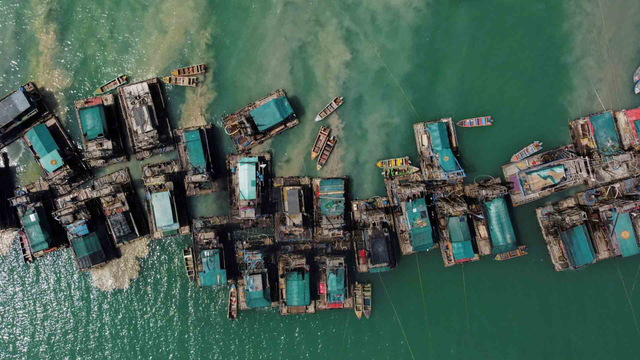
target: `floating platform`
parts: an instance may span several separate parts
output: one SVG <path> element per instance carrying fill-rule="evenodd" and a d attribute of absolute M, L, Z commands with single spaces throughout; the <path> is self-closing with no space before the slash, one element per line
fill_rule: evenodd
<path fill-rule="evenodd" d="M 115 95 L 108 94 L 92 98 L 77 100 L 74 102 L 75 106 L 76 116 L 81 131 L 84 153 L 84 159 L 91 168 L 96 168 L 127 161 L 123 139 L 121 135 L 115 101 Z"/>
<path fill-rule="evenodd" d="M 463 196 L 463 191 L 462 186 L 458 185 L 447 188 L 440 188 L 434 194 L 436 209 L 437 222 L 439 233 L 440 248 L 445 267 L 456 265 L 469 262 L 478 261 L 480 258 L 474 243 L 474 238 L 469 225 L 469 211 L 468 206 Z"/>
<path fill-rule="evenodd" d="M 272 165 L 270 153 L 262 153 L 255 155 L 227 155 L 228 184 L 230 199 L 230 216 L 232 221 L 250 226 L 266 222 L 267 226 L 272 226 L 272 219 L 270 215 L 273 211 L 271 197 Z"/>
<path fill-rule="evenodd" d="M 273 180 L 274 194 L 276 205 L 276 212 L 274 217 L 275 229 L 275 238 L 278 243 L 309 243 L 312 241 L 313 197 L 311 178 L 307 177 L 289 177 L 287 178 L 276 178 Z"/>
<path fill-rule="evenodd" d="M 283 89 L 279 89 L 231 114 L 224 118 L 224 127 L 225 131 L 232 139 L 239 153 L 247 153 L 254 147 L 299 124 L 299 121 L 290 104 Z"/>
<path fill-rule="evenodd" d="M 462 182 L 466 175 L 457 159 L 458 151 L 458 142 L 455 127 L 451 118 L 444 118 L 439 120 L 417 123 L 413 125 L 416 142 L 420 158 L 422 173 L 424 180 L 428 182 L 444 182 L 453 183 Z"/>
<path fill-rule="evenodd" d="M 243 229 L 241 239 L 234 240 L 235 248 L 235 259 L 241 272 L 237 283 L 238 289 L 238 309 L 245 310 L 260 308 L 278 307 L 277 295 L 278 282 L 277 266 L 275 262 L 275 254 L 273 250 L 274 239 L 268 236 L 259 234 L 246 234 Z"/>
<path fill-rule="evenodd" d="M 353 200 L 351 203 L 351 221 L 353 228 L 352 237 L 357 271 L 362 273 L 371 272 L 380 272 L 389 271 L 396 267 L 397 263 L 395 238 L 396 240 L 395 223 L 391 204 L 387 197 L 375 197 L 370 199 L 360 200 Z"/>
<path fill-rule="evenodd" d="M 278 257 L 279 299 L 279 305 L 280 315 L 294 315 L 310 313 L 315 313 L 316 309 L 316 301 L 311 298 L 311 286 L 310 265 L 307 263 L 305 255 L 293 253 L 281 253 Z"/>
<path fill-rule="evenodd" d="M 49 110 L 37 88 L 35 83 L 29 82 L 4 97 L 0 101 L 0 149 L 4 148 L 23 136 L 26 131 L 38 124 L 49 114 Z"/>
<path fill-rule="evenodd" d="M 144 165 L 142 169 L 143 180 L 145 188 L 145 192 L 146 210 L 150 228 L 151 237 L 155 239 L 172 236 L 181 235 L 186 235 L 190 233 L 190 229 L 187 224 L 185 207 L 182 202 L 184 199 L 179 189 L 175 189 L 173 180 L 179 174 L 180 168 L 178 161 L 173 161 Z"/>
<path fill-rule="evenodd" d="M 314 260 L 318 267 L 318 275 L 317 290 L 318 298 L 316 301 L 316 310 L 343 309 L 351 309 L 354 305 L 354 297 L 349 283 L 348 270 L 345 256 L 317 256 Z"/>
<path fill-rule="evenodd" d="M 214 183 L 214 178 L 209 143 L 209 132 L 212 125 L 206 125 L 174 130 L 174 136 L 178 150 L 181 166 L 184 173 L 184 183 L 187 196 L 197 196 L 209 194 L 224 190 L 224 184 L 220 181 Z"/>
<path fill-rule="evenodd" d="M 640 127 L 640 108 L 635 108 L 635 109 L 615 111 L 615 118 L 616 126 L 620 140 L 620 143 L 622 150 L 627 151 L 633 150 L 638 152 L 640 149 L 640 141 L 639 137 Z"/>
<path fill-rule="evenodd" d="M 192 239 L 195 282 L 200 286 L 205 287 L 223 285 L 227 285 L 227 270 L 224 247 L 220 239 L 219 234 L 222 222 L 220 218 L 198 218 L 193 220 L 192 225 Z"/>
<path fill-rule="evenodd" d="M 333 178 L 315 178 L 312 180 L 313 202 L 314 226 L 314 242 L 319 243 L 330 243 L 334 249 L 341 250 L 350 250 L 351 246 L 347 212 L 348 210 L 348 199 L 347 195 L 348 183 L 348 177 L 337 177 Z"/>
<path fill-rule="evenodd" d="M 138 161 L 154 155 L 174 150 L 173 134 L 166 113 L 164 98 L 161 87 L 157 78 L 147 80 L 131 84 L 118 88 L 118 95 L 128 135 L 131 148 Z"/>

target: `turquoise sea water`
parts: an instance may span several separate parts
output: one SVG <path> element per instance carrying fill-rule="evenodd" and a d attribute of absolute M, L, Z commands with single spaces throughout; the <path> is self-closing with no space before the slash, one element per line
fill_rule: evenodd
<path fill-rule="evenodd" d="M 44 89 L 75 141 L 80 141 L 72 100 L 90 95 L 100 84 L 124 72 L 135 80 L 164 75 L 176 67 L 205 61 L 211 70 L 199 89 L 167 88 L 170 119 L 174 127 L 207 122 L 215 124 L 218 161 L 234 147 L 221 128 L 221 117 L 277 88 L 285 88 L 302 123 L 263 146 L 274 151 L 276 175 L 349 175 L 354 198 L 381 195 L 385 190 L 374 161 L 407 154 L 418 161 L 411 124 L 444 116 L 463 117 L 493 115 L 495 126 L 458 132 L 463 162 L 470 182 L 478 175 L 501 175 L 500 167 L 515 152 L 536 138 L 550 148 L 569 142 L 566 121 L 601 110 L 637 107 L 640 101 L 632 95 L 631 75 L 640 62 L 639 27 L 640 3 L 631 0 L 497 1 L 247 1 L 168 0 L 163 2 L 70 0 L 65 2 L 0 0 L 0 94 L 5 94 L 31 79 Z M 57 252 L 30 266 L 21 263 L 17 246 L 0 259 L 0 359 L 116 358 L 310 359 L 635 359 L 640 332 L 635 312 L 640 300 L 636 290 L 640 258 L 617 259 L 595 264 L 579 272 L 555 273 L 551 265 L 533 211 L 537 203 L 513 209 L 517 237 L 531 249 L 528 256 L 505 262 L 486 260 L 445 270 L 438 251 L 400 258 L 399 267 L 387 274 L 358 276 L 374 283 L 373 318 L 359 322 L 351 311 L 330 311 L 306 316 L 280 317 L 275 310 L 241 312 L 239 322 L 229 323 L 225 317 L 226 289 L 199 289 L 189 285 L 182 263 L 183 238 L 152 241 L 148 256 L 140 261 L 140 272 L 128 289 L 104 292 L 94 288 L 90 274 L 78 272 L 69 251 Z M 330 99 L 341 94 L 348 102 L 326 121 L 341 140 L 326 168 L 319 174 L 307 156 L 318 129 L 312 118 Z M 34 180 L 41 170 L 17 142 L 8 149 L 19 183 Z M 189 202 L 192 216 L 225 214 L 228 203 L 225 193 Z"/>

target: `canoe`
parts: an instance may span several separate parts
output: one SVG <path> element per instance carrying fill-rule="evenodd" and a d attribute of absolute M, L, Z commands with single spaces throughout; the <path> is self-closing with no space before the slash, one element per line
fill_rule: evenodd
<path fill-rule="evenodd" d="M 633 76 L 633 79 L 634 83 L 638 83 L 640 80 L 640 65 L 635 72 Z"/>
<path fill-rule="evenodd" d="M 185 248 L 187 249 L 183 249 L 183 255 L 185 263 L 185 267 L 188 278 L 190 282 L 196 281 L 195 280 L 195 273 L 193 256 L 192 249 L 190 248 Z"/>
<path fill-rule="evenodd" d="M 323 147 L 319 157 L 317 161 L 317 169 L 318 171 L 322 169 L 322 168 L 326 163 L 334 148 L 338 140 L 336 136 L 331 136 L 327 141 Z"/>
<path fill-rule="evenodd" d="M 492 125 L 493 122 L 490 116 L 486 116 L 484 117 L 471 118 L 467 119 L 461 120 L 456 123 L 458 127 L 475 127 L 488 126 Z"/>
<path fill-rule="evenodd" d="M 533 143 L 527 146 L 512 156 L 511 161 L 512 162 L 516 162 L 520 161 L 529 156 L 537 152 L 542 149 L 543 142 L 535 141 Z"/>
<path fill-rule="evenodd" d="M 115 89 L 127 83 L 127 79 L 128 79 L 126 75 L 122 75 L 112 80 L 100 87 L 95 91 L 95 94 L 101 94 L 106 93 Z"/>
<path fill-rule="evenodd" d="M 335 97 L 330 103 L 325 106 L 321 112 L 319 112 L 315 119 L 316 122 L 323 120 L 325 118 L 336 110 L 339 106 L 343 104 L 343 97 Z"/>
<path fill-rule="evenodd" d="M 635 84 L 634 88 L 634 92 L 635 94 L 639 94 L 640 92 L 640 81 L 639 81 Z"/>
<path fill-rule="evenodd" d="M 526 245 L 521 245 L 523 246 L 520 246 L 516 249 L 515 250 L 504 253 L 499 254 L 495 256 L 495 260 L 501 261 L 510 259 L 528 254 L 528 250 Z"/>
<path fill-rule="evenodd" d="M 356 282 L 354 288 L 355 303 L 354 304 L 354 310 L 358 319 L 362 319 L 361 318 L 363 311 L 364 304 L 363 297 L 363 291 L 362 284 L 360 284 Z"/>
<path fill-rule="evenodd" d="M 198 79 L 195 77 L 182 77 L 172 76 L 169 76 L 162 78 L 163 82 L 167 84 L 173 85 L 182 86 L 196 87 L 198 83 Z"/>
<path fill-rule="evenodd" d="M 382 168 L 390 168 L 406 166 L 410 165 L 411 163 L 408 156 L 407 157 L 397 158 L 391 159 L 381 160 L 376 163 L 377 167 Z"/>
<path fill-rule="evenodd" d="M 372 307 L 372 287 L 370 283 L 366 283 L 363 288 L 363 305 L 365 318 L 369 318 L 371 313 Z"/>
<path fill-rule="evenodd" d="M 238 313 L 237 304 L 237 291 L 235 283 L 233 285 L 232 283 L 229 291 L 228 310 L 228 319 L 232 320 L 236 320 L 237 318 L 237 311 Z"/>
<path fill-rule="evenodd" d="M 327 127 L 321 126 L 319 132 L 312 148 L 311 155 L 311 159 L 313 160 L 319 155 L 327 141 L 329 137 L 329 134 L 331 130 Z"/>
<path fill-rule="evenodd" d="M 382 175 L 386 178 L 392 178 L 400 176 L 405 176 L 410 175 L 419 171 L 420 169 L 417 167 L 409 165 L 409 166 L 398 167 L 390 168 L 386 168 L 383 170 Z"/>
<path fill-rule="evenodd" d="M 181 77 L 188 76 L 203 74 L 206 72 L 206 68 L 205 64 L 200 64 L 196 65 L 193 65 L 186 67 L 174 70 L 169 73 L 173 76 Z"/>

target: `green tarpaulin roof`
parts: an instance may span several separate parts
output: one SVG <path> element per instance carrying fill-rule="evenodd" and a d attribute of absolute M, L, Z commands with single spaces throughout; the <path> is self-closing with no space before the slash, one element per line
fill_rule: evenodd
<path fill-rule="evenodd" d="M 608 111 L 601 114 L 593 115 L 588 118 L 592 126 L 595 139 L 597 144 L 598 150 L 601 154 L 607 155 L 611 155 L 620 150 L 620 146 L 612 112 Z"/>
<path fill-rule="evenodd" d="M 432 144 L 432 148 L 435 154 L 437 154 L 439 163 L 442 169 L 446 172 L 454 171 L 458 169 L 454 155 L 451 149 L 446 124 L 441 122 L 427 124 L 427 129 L 430 135 Z"/>
<path fill-rule="evenodd" d="M 408 220 L 410 227 L 409 233 L 412 244 L 413 251 L 425 251 L 431 249 L 434 244 L 433 235 L 427 208 L 426 201 L 424 198 L 420 198 L 411 202 L 405 202 L 405 204 Z"/>
<path fill-rule="evenodd" d="M 195 168 L 199 170 L 198 174 L 206 171 L 206 161 L 203 143 L 200 134 L 200 130 L 191 130 L 185 132 L 184 135 L 189 158 L 189 163 L 191 168 Z"/>
<path fill-rule="evenodd" d="M 227 274 L 226 270 L 221 268 L 221 253 L 219 249 L 213 249 L 211 250 L 205 250 L 201 251 L 202 271 L 199 272 L 199 281 L 201 286 L 209 286 L 225 284 L 227 281 Z"/>
<path fill-rule="evenodd" d="M 592 263 L 595 259 L 595 253 L 591 241 L 590 236 L 585 225 L 583 224 L 561 232 L 560 233 L 562 242 L 569 261 L 573 268 L 577 268 Z"/>
<path fill-rule="evenodd" d="M 517 248 L 516 243 L 516 239 L 513 227 L 510 218 L 507 206 L 504 198 L 500 197 L 484 203 L 486 210 L 492 248 L 492 254 L 495 255 L 506 252 L 515 250 Z"/>
<path fill-rule="evenodd" d="M 615 225 L 615 232 L 621 251 L 623 257 L 633 256 L 640 253 L 636 239 L 635 233 L 629 213 L 618 213 L 614 210 L 613 215 L 613 222 Z"/>
<path fill-rule="evenodd" d="M 310 305 L 310 288 L 308 274 L 306 274 L 301 271 L 293 271 L 286 274 L 286 304 L 289 306 L 306 306 Z"/>
<path fill-rule="evenodd" d="M 345 295 L 345 287 L 344 280 L 345 278 L 344 269 L 341 268 L 337 269 L 327 269 L 327 284 L 328 302 L 333 303 L 340 303 L 344 301 Z"/>
<path fill-rule="evenodd" d="M 98 105 L 96 106 L 86 107 L 79 110 L 79 114 L 81 121 L 83 132 L 86 140 L 94 140 L 100 136 L 104 136 L 105 132 L 106 124 L 106 116 L 103 105 Z"/>
<path fill-rule="evenodd" d="M 475 255 L 471 241 L 471 236 L 466 215 L 450 217 L 447 218 L 447 226 L 455 260 L 461 260 L 473 258 Z"/>
<path fill-rule="evenodd" d="M 29 241 L 32 252 L 37 252 L 49 249 L 53 241 L 51 233 L 51 228 L 43 207 L 39 206 L 28 210 L 21 219 L 27 238 Z"/>
<path fill-rule="evenodd" d="M 270 298 L 270 289 L 267 285 L 268 278 L 267 280 L 266 274 L 259 273 L 247 276 L 247 282 L 245 288 L 245 294 L 247 307 L 252 308 L 257 308 L 268 307 L 271 305 Z"/>
<path fill-rule="evenodd" d="M 290 105 L 285 95 L 283 96 L 272 100 L 250 112 L 251 115 L 260 132 L 262 132 L 276 125 L 293 114 L 293 110 Z"/>
<path fill-rule="evenodd" d="M 34 150 L 40 159 L 40 162 L 48 173 L 52 173 L 64 164 L 59 153 L 59 148 L 46 125 L 43 123 L 36 126 L 27 132 L 26 135 Z"/>
<path fill-rule="evenodd" d="M 322 179 L 319 184 L 319 193 L 318 195 L 320 199 L 321 213 L 327 216 L 334 216 L 343 215 L 345 208 L 345 200 L 344 196 L 345 186 L 345 181 L 342 179 Z"/>
<path fill-rule="evenodd" d="M 179 226 L 174 215 L 174 211 L 170 193 L 168 190 L 158 192 L 151 194 L 151 198 L 156 228 L 162 230 L 175 230 L 179 228 Z"/>
<path fill-rule="evenodd" d="M 240 160 L 238 166 L 238 176 L 240 196 L 241 200 L 255 200 L 257 196 L 257 171 L 258 157 L 245 157 Z"/>
<path fill-rule="evenodd" d="M 100 264 L 106 261 L 106 257 L 98 236 L 96 233 L 89 233 L 89 234 L 81 237 L 75 238 L 70 242 L 72 246 L 78 262 L 79 267 L 82 269 L 90 268 L 91 266 Z"/>

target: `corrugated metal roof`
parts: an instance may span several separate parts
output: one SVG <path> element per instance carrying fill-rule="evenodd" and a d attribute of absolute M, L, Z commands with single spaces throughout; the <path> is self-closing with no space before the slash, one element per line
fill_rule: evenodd
<path fill-rule="evenodd" d="M 496 255 L 502 253 L 514 250 L 516 249 L 516 239 L 506 203 L 504 198 L 500 197 L 485 203 L 485 206 L 488 219 L 487 220 L 489 228 L 492 247 L 492 254 Z"/>
<path fill-rule="evenodd" d="M 164 230 L 175 230 L 179 228 L 179 226 L 174 215 L 174 210 L 170 192 L 166 190 L 164 191 L 158 192 L 151 194 L 151 199 L 156 227 L 157 229 Z"/>
<path fill-rule="evenodd" d="M 613 214 L 613 222 L 615 225 L 615 232 L 621 251 L 623 257 L 633 256 L 640 253 L 636 239 L 635 233 L 629 213 L 618 213 L 614 211 Z"/>
<path fill-rule="evenodd" d="M 450 146 L 449 137 L 446 123 L 441 122 L 427 124 L 427 129 L 430 135 L 432 144 L 432 148 L 438 157 L 439 163 L 442 169 L 446 172 L 454 171 L 458 169 L 455 158 Z"/>
<path fill-rule="evenodd" d="M 22 113 L 32 107 L 27 98 L 21 89 L 16 91 L 4 99 L 0 102 L 0 126 L 3 126 L 7 124 L 12 121 Z"/>
<path fill-rule="evenodd" d="M 209 286 L 226 284 L 227 280 L 227 274 L 226 270 L 221 268 L 221 258 L 222 254 L 219 249 L 202 250 L 200 255 L 202 262 L 202 271 L 199 272 L 199 282 L 201 286 Z"/>
<path fill-rule="evenodd" d="M 71 242 L 72 247 L 77 259 L 79 267 L 83 270 L 92 266 L 100 264 L 106 261 L 106 257 L 99 239 L 97 233 L 90 233 L 82 237 L 74 238 Z"/>
<path fill-rule="evenodd" d="M 196 169 L 198 173 L 205 173 L 207 165 L 205 155 L 203 144 L 200 133 L 200 130 L 191 130 L 185 132 L 184 135 L 189 158 L 189 163 L 192 169 Z"/>
<path fill-rule="evenodd" d="M 287 203 L 287 211 L 289 215 L 296 215 L 301 213 L 300 204 L 300 197 L 299 199 L 300 191 L 297 189 L 291 189 L 286 191 Z"/>
<path fill-rule="evenodd" d="M 470 230 L 469 230 L 467 218 L 464 214 L 461 216 L 453 216 L 447 218 L 447 227 L 455 260 L 461 260 L 473 258 L 475 254 L 472 247 Z"/>
<path fill-rule="evenodd" d="M 104 136 L 105 132 L 106 124 L 106 116 L 103 105 L 96 105 L 98 106 L 86 107 L 79 110 L 79 114 L 83 130 L 83 134 L 87 140 L 94 140 L 100 136 Z"/>
<path fill-rule="evenodd" d="M 310 296 L 310 289 L 308 273 L 304 273 L 301 271 L 293 271 L 286 274 L 286 304 L 289 306 L 307 306 L 311 303 Z"/>
<path fill-rule="evenodd" d="M 265 275 L 267 274 L 259 273 L 257 274 L 252 274 L 247 277 L 247 283 L 245 287 L 245 294 L 247 307 L 252 308 L 261 308 L 270 306 L 270 289 L 267 284 L 268 280 Z"/>
<path fill-rule="evenodd" d="M 412 244 L 413 251 L 426 251 L 433 247 L 434 243 L 432 230 L 428 214 L 428 210 L 425 198 L 420 198 L 410 202 L 405 202 L 405 206 L 407 214 L 410 230 L 409 234 Z"/>
<path fill-rule="evenodd" d="M 240 160 L 238 166 L 238 176 L 240 196 L 241 200 L 255 200 L 257 196 L 257 185 L 256 183 L 257 171 L 256 167 L 258 163 L 258 157 L 248 157 Z"/>
<path fill-rule="evenodd" d="M 328 302 L 333 303 L 342 303 L 345 298 L 345 273 L 343 268 L 339 268 L 337 269 L 327 269 L 327 284 Z"/>
<path fill-rule="evenodd" d="M 40 159 L 40 162 L 47 172 L 50 174 L 65 164 L 64 163 L 59 153 L 59 148 L 46 125 L 42 123 L 29 130 L 25 135 L 31 144 L 33 149 Z"/>
<path fill-rule="evenodd" d="M 294 113 L 285 95 L 276 99 L 274 99 L 259 107 L 251 111 L 250 113 L 257 127 L 260 132 L 267 130 L 286 119 Z"/>
<path fill-rule="evenodd" d="M 51 233 L 51 228 L 44 210 L 43 206 L 37 206 L 37 207 L 27 210 L 21 219 L 27 238 L 29 241 L 32 252 L 36 252 L 49 249 L 53 240 Z"/>
<path fill-rule="evenodd" d="M 577 268 L 591 263 L 595 261 L 595 254 L 591 240 L 590 235 L 587 230 L 586 226 L 583 224 L 560 232 L 561 239 L 566 253 L 570 263 L 571 263 L 572 267 Z"/>

